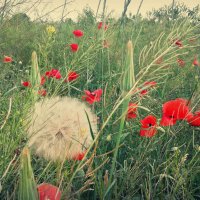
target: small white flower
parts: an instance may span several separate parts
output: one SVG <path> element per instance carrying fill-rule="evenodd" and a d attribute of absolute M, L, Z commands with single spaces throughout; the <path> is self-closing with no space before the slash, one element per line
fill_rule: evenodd
<path fill-rule="evenodd" d="M 157 22 L 159 21 L 157 17 L 154 21 Z"/>
<path fill-rule="evenodd" d="M 88 121 L 86 114 L 87 112 L 91 125 L 91 127 L 94 133 L 97 133 L 97 117 L 86 104 L 81 102 L 75 98 L 65 97 L 55 97 L 51 98 L 47 98 L 40 101 L 35 104 L 33 111 L 31 114 L 30 127 L 29 125 L 28 134 L 29 140 L 28 145 L 35 150 L 36 154 L 43 157 L 54 161 L 59 160 L 72 159 L 79 154 L 84 152 L 90 146 L 92 142 L 92 138 Z"/>
<path fill-rule="evenodd" d="M 173 147 L 172 146 L 171 151 L 176 151 L 180 148 L 176 147 Z"/>
<path fill-rule="evenodd" d="M 181 162 L 182 163 L 184 163 L 187 159 L 189 154 L 186 154 L 182 157 Z"/>

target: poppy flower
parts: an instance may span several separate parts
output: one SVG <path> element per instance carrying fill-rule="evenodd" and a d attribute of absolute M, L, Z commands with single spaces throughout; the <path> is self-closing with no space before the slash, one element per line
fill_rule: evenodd
<path fill-rule="evenodd" d="M 192 112 L 191 114 L 189 106 L 187 100 L 181 98 L 177 98 L 177 99 L 169 101 L 163 104 L 162 111 L 162 118 L 160 124 L 160 125 L 165 126 L 175 125 L 177 121 L 178 120 L 182 120 L 186 119 L 186 120 L 192 116 Z"/>
<path fill-rule="evenodd" d="M 13 62 L 13 59 L 12 58 L 8 56 L 4 56 L 3 62 L 5 63 L 9 63 Z"/>
<path fill-rule="evenodd" d="M 128 106 L 128 110 L 126 118 L 129 119 L 133 119 L 137 117 L 136 110 L 137 112 L 137 104 L 132 103 L 130 102 Z"/>
<path fill-rule="evenodd" d="M 49 78 L 52 77 L 58 79 L 60 79 L 62 77 L 59 70 L 55 69 L 53 69 L 51 70 L 46 72 L 45 75 L 45 76 Z"/>
<path fill-rule="evenodd" d="M 96 90 L 92 92 L 91 92 L 87 90 L 83 91 L 85 92 L 85 96 L 82 97 L 82 99 L 86 101 L 90 104 L 92 104 L 96 102 L 99 102 L 101 100 L 102 90 L 103 89 L 98 89 Z"/>
<path fill-rule="evenodd" d="M 51 76 L 57 79 L 60 79 L 62 77 L 59 70 L 55 69 L 52 69 L 51 72 Z"/>
<path fill-rule="evenodd" d="M 73 159 L 79 161 L 81 161 L 84 157 L 86 152 L 81 152 L 83 153 L 76 154 L 78 155 L 73 158 Z"/>
<path fill-rule="evenodd" d="M 199 63 L 196 56 L 195 57 L 193 62 L 193 66 L 199 66 Z"/>
<path fill-rule="evenodd" d="M 153 81 L 147 81 L 143 84 L 146 86 L 148 86 L 153 87 L 157 85 L 157 82 Z"/>
<path fill-rule="evenodd" d="M 22 82 L 22 85 L 25 87 L 30 87 L 31 85 L 32 84 L 28 81 L 24 81 L 26 82 Z"/>
<path fill-rule="evenodd" d="M 79 77 L 79 73 L 78 75 L 75 71 L 72 71 L 68 73 L 67 80 L 64 82 L 68 82 L 66 81 L 70 82 L 75 80 Z"/>
<path fill-rule="evenodd" d="M 98 29 L 101 29 L 103 24 L 103 22 L 99 22 L 98 27 Z"/>
<path fill-rule="evenodd" d="M 74 30 L 73 32 L 74 36 L 78 38 L 83 36 L 83 32 L 80 30 Z"/>
<path fill-rule="evenodd" d="M 47 91 L 44 89 L 42 89 L 38 91 L 38 94 L 42 96 L 46 96 L 47 95 Z"/>
<path fill-rule="evenodd" d="M 42 76 L 41 79 L 40 85 L 44 85 L 44 84 L 46 81 L 45 76 Z"/>
<path fill-rule="evenodd" d="M 178 57 L 177 61 L 180 67 L 184 67 L 185 65 L 185 64 L 184 60 L 183 60 L 179 58 Z"/>
<path fill-rule="evenodd" d="M 78 44 L 74 43 L 72 43 L 71 45 L 70 43 L 71 51 L 74 52 L 78 51 L 78 47 L 79 48 Z"/>
<path fill-rule="evenodd" d="M 200 111 L 196 112 L 193 116 L 190 116 L 188 120 L 187 120 L 190 125 L 193 126 L 200 126 Z"/>
<path fill-rule="evenodd" d="M 140 136 L 145 137 L 153 137 L 157 132 L 157 120 L 155 116 L 150 115 L 146 117 L 140 121 L 141 123 L 141 125 Z"/>
<path fill-rule="evenodd" d="M 38 184 L 37 191 L 38 189 L 39 199 L 42 200 L 60 200 L 61 198 L 61 192 L 58 187 L 52 185 L 47 183 L 43 183 L 39 185 Z"/>
<path fill-rule="evenodd" d="M 101 29 L 103 25 L 103 22 L 99 22 L 98 25 L 98 29 Z M 104 26 L 104 30 L 107 30 L 108 29 L 108 25 L 105 24 Z"/>
<path fill-rule="evenodd" d="M 146 89 L 142 90 L 140 93 L 140 97 L 142 97 L 148 94 L 148 90 Z"/>
<path fill-rule="evenodd" d="M 176 44 L 179 48 L 183 47 L 182 41 L 178 39 L 178 40 L 175 41 L 175 46 Z"/>

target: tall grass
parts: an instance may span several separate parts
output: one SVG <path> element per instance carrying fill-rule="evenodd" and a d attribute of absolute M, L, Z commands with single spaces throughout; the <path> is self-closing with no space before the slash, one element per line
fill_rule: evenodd
<path fill-rule="evenodd" d="M 194 111 L 199 109 L 199 68 L 192 65 L 194 55 L 199 54 L 199 25 L 190 23 L 188 19 L 173 21 L 155 22 L 151 20 L 137 18 L 136 20 L 124 18 L 123 24 L 110 21 L 108 30 L 98 30 L 96 22 L 86 21 L 87 17 L 84 14 L 77 24 L 63 23 L 55 24 L 56 32 L 51 38 L 46 31 L 46 24 L 30 23 L 31 31 L 40 30 L 32 40 L 29 55 L 21 66 L 18 62 L 22 59 L 10 46 L 1 46 L 9 52 L 13 52 L 15 63 L 1 63 L 1 93 L 0 100 L 1 104 L 0 115 L 0 150 L 1 154 L 0 165 L 0 181 L 2 188 L 0 195 L 0 199 L 16 199 L 20 189 L 20 199 L 27 199 L 27 194 L 36 195 L 36 185 L 45 182 L 53 184 L 61 189 L 63 199 L 199 199 L 199 183 L 200 167 L 199 146 L 199 128 L 190 126 L 183 121 L 174 126 L 168 127 L 158 127 L 158 132 L 153 138 L 144 138 L 139 136 L 140 126 L 140 120 L 149 114 L 153 114 L 160 121 L 163 103 L 169 100 L 177 98 L 184 98 L 191 99 L 191 106 Z M 103 95 L 101 101 L 90 107 L 99 117 L 99 131 L 95 137 L 93 143 L 87 151 L 84 159 L 80 161 L 68 160 L 62 163 L 55 163 L 36 156 L 33 151 L 30 159 L 28 150 L 22 150 L 26 145 L 28 140 L 26 136 L 27 124 L 26 116 L 30 113 L 33 102 L 46 97 L 39 96 L 37 92 L 40 87 L 40 78 L 47 71 L 55 67 L 60 70 L 63 78 L 61 80 L 49 79 L 44 85 L 48 97 L 57 95 L 74 97 L 81 99 L 84 90 L 88 89 L 92 91 L 98 88 L 103 88 Z M 128 106 L 130 101 L 138 104 L 137 119 L 127 121 L 126 117 Z M 78 72 L 80 76 L 76 81 L 65 83 L 64 80 L 71 69 Z M 73 37 L 72 32 L 76 28 L 84 30 L 84 37 L 78 39 Z M 69 44 L 76 41 L 79 45 L 79 51 L 75 53 L 70 52 L 69 45 Z M 148 86 L 144 86 L 144 81 L 157 81 L 157 87 L 150 90 Z M 21 85 L 21 81 L 30 80 L 32 84 L 32 88 L 25 88 Z M 108 23 L 105 10 L 106 1 L 104 1 L 104 13 L 102 17 L 103 26 Z M 146 88 L 150 91 L 144 98 L 140 98 L 140 92 Z M 183 48 L 178 48 L 173 41 L 179 39 L 183 42 Z M 185 67 L 180 67 L 177 62 L 177 57 L 185 60 Z M 104 48 L 102 44 L 105 39 L 109 42 L 109 48 Z M 196 38 L 194 44 L 188 41 L 192 38 Z M 5 31 L 14 29 L 11 25 Z M 81 20 L 88 25 L 82 26 Z M 162 63 L 156 62 L 162 57 Z"/>

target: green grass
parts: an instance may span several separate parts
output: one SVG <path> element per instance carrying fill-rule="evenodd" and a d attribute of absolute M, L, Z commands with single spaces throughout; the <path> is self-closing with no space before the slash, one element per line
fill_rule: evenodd
<path fill-rule="evenodd" d="M 191 127 L 184 120 L 171 127 L 159 127 L 156 135 L 151 138 L 143 138 L 139 136 L 140 126 L 140 120 L 152 113 L 160 121 L 162 113 L 162 104 L 169 100 L 177 98 L 185 98 L 190 99 L 193 110 L 199 110 L 199 91 L 200 67 L 191 66 L 195 55 L 200 59 L 200 49 L 199 26 L 181 18 L 173 21 L 154 22 L 153 20 L 141 19 L 120 22 L 110 21 L 108 31 L 98 30 L 95 19 L 83 15 L 77 23 L 55 23 L 56 33 L 50 37 L 45 30 L 47 25 L 34 22 L 17 24 L 20 28 L 13 32 L 16 24 L 6 24 L 1 34 L 5 42 L 0 42 L 1 55 L 12 55 L 16 62 L 12 64 L 0 63 L 1 70 L 0 77 L 0 150 L 1 154 L 0 165 L 0 181 L 2 188 L 0 195 L 0 199 L 17 199 L 19 195 L 26 195 L 27 189 L 33 192 L 33 179 L 28 179 L 26 173 L 33 171 L 34 177 L 37 184 L 45 182 L 58 186 L 62 192 L 62 199 L 180 199 L 200 199 L 200 164 L 199 127 Z M 31 106 L 37 99 L 34 90 L 21 86 L 21 81 L 32 80 L 33 88 L 37 88 L 37 73 L 33 75 L 33 70 L 37 63 L 35 57 L 31 59 L 31 55 L 34 50 L 37 54 L 39 70 L 41 75 L 51 68 L 56 68 L 60 70 L 63 77 L 67 76 L 68 71 L 75 70 L 81 75 L 76 81 L 68 84 L 61 80 L 48 80 L 44 86 L 48 92 L 47 96 L 70 96 L 81 99 L 85 89 L 94 90 L 98 88 L 103 88 L 103 95 L 100 102 L 91 107 L 99 117 L 99 132 L 85 159 L 77 162 L 68 160 L 63 163 L 49 162 L 31 152 L 31 159 L 26 172 L 20 168 L 28 163 L 20 159 L 22 150 L 27 144 L 26 130 L 27 126 L 26 117 L 30 110 Z M 154 81 L 158 83 L 157 87 L 149 91 L 148 95 L 141 99 L 138 93 L 131 95 L 131 91 L 140 88 L 144 89 L 143 85 L 144 81 Z M 137 118 L 128 122 L 125 117 L 129 100 L 139 104 Z M 79 42 L 79 50 L 76 54 L 71 52 L 68 45 L 73 42 Z M 84 37 L 77 39 L 72 34 L 73 29 L 80 29 L 84 31 Z M 183 40 L 183 48 L 178 48 L 171 43 L 176 38 Z M 185 60 L 185 67 L 180 67 L 177 63 L 177 56 Z M 109 48 L 103 48 L 101 43 L 105 40 L 109 41 Z M 127 49 L 127 44 L 129 40 L 133 43 L 133 49 Z M 155 64 L 156 60 L 162 56 L 164 60 L 159 64 Z M 197 40 L 192 44 L 187 40 L 193 37 Z M 20 38 L 25 40 L 19 44 Z M 22 64 L 17 63 L 21 60 Z"/>

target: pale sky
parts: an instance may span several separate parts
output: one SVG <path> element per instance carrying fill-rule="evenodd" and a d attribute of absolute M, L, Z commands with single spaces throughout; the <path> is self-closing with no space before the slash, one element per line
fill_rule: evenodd
<path fill-rule="evenodd" d="M 46 18 L 52 20 L 58 20 L 61 18 L 63 10 L 63 5 L 65 1 L 69 2 L 72 1 L 71 3 L 67 4 L 65 9 L 64 12 L 67 17 L 71 17 L 72 19 L 76 19 L 77 16 L 82 12 L 83 8 L 87 6 L 91 7 L 94 11 L 96 13 L 97 8 L 99 1 L 100 0 L 42 0 L 38 3 L 33 4 L 34 2 L 38 2 L 40 1 L 34 0 L 29 0 L 27 4 L 26 5 L 27 10 L 28 8 L 27 14 L 33 19 L 37 18 L 40 16 L 44 15 L 49 12 L 52 11 Z M 140 12 L 142 15 L 145 15 L 147 11 L 151 11 L 153 8 L 157 9 L 165 5 L 168 5 L 172 3 L 172 0 L 143 0 L 143 3 L 141 7 Z M 119 17 L 121 14 L 123 10 L 124 4 L 124 0 L 107 0 L 106 6 L 107 14 L 113 11 L 112 14 L 113 17 Z M 141 1 L 142 0 L 132 0 L 130 4 L 128 9 L 127 14 L 131 12 L 131 13 L 136 14 L 138 8 Z M 185 4 L 189 7 L 192 7 L 196 6 L 200 4 L 200 0 L 179 0 L 179 2 L 183 2 Z M 102 10 L 104 0 L 101 0 L 100 13 Z M 178 2 L 178 0 L 174 1 Z M 60 8 L 56 8 L 59 7 L 60 5 Z"/>

